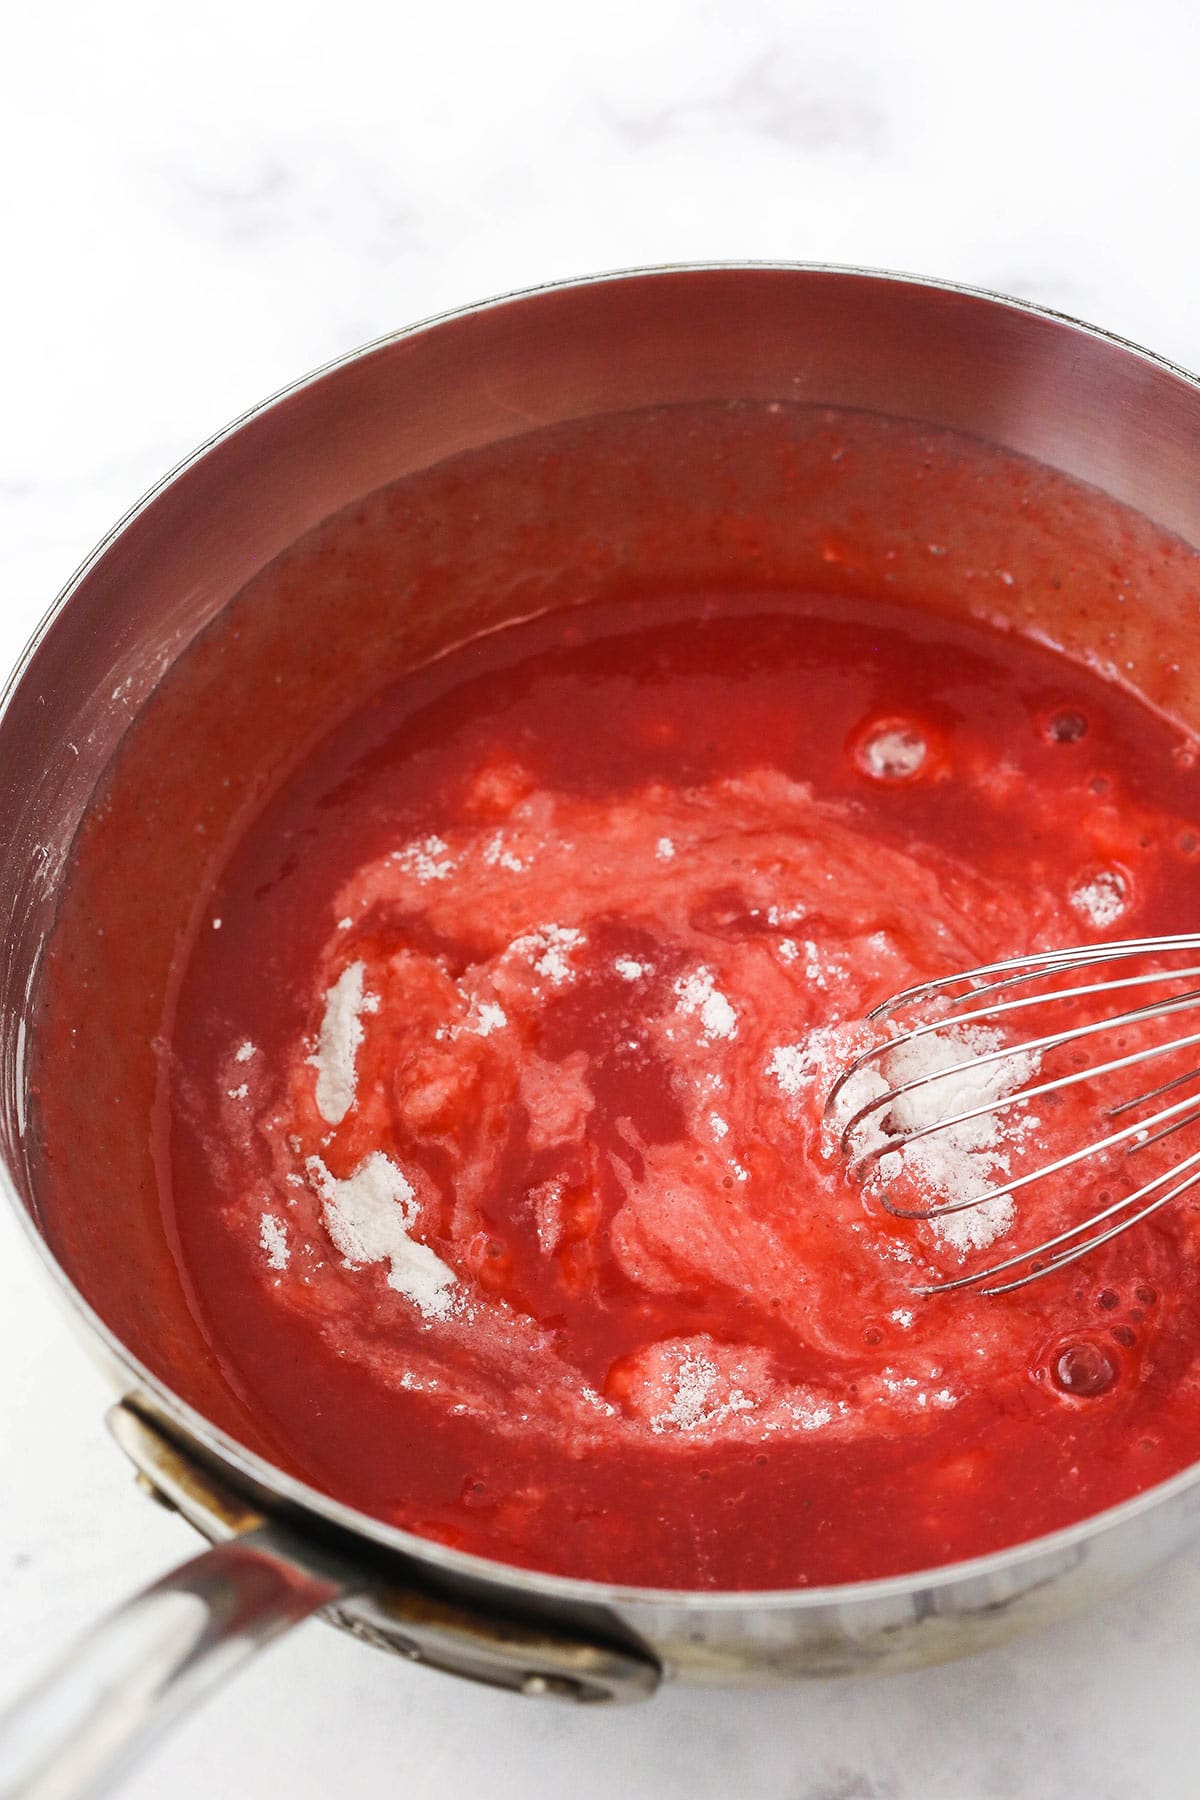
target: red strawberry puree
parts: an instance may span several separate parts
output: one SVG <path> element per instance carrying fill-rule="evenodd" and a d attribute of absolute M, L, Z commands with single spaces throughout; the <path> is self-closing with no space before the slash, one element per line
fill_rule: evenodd
<path fill-rule="evenodd" d="M 900 608 L 775 595 L 595 607 L 507 629 L 410 676 L 323 741 L 247 832 L 214 892 L 184 979 L 172 1036 L 170 1188 L 181 1257 L 212 1340 L 290 1466 L 367 1511 L 457 1546 L 561 1572 L 668 1586 L 764 1587 L 854 1580 L 982 1552 L 1073 1520 L 1180 1467 L 1200 1442 L 1192 1198 L 1074 1268 L 1013 1296 L 915 1297 L 914 1285 L 998 1259 L 1096 1206 L 1120 1159 L 941 1227 L 892 1218 L 821 1151 L 821 1106 L 872 1005 L 915 980 L 1034 948 L 1178 927 L 1197 916 L 1200 883 L 1177 732 L 1121 691 L 1040 648 Z M 935 1201 L 965 1178 L 984 1188 L 1029 1143 L 1058 1155 L 1094 1120 L 1095 1096 L 1072 1090 L 922 1177 Z"/>

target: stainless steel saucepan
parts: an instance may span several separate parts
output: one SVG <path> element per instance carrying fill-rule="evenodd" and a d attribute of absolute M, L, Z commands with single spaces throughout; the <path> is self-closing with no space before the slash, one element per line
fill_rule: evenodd
<path fill-rule="evenodd" d="M 154 1301 L 119 1316 L 99 1303 L 94 1259 L 137 1256 L 137 1234 L 100 1236 L 66 1268 L 48 1249 L 26 1106 L 34 1014 L 29 1003 L 68 869 L 68 852 L 96 786 L 138 707 L 189 643 L 256 572 L 319 522 L 380 487 L 460 452 L 560 422 L 685 402 L 748 400 L 858 409 L 962 432 L 1042 461 L 1137 509 L 1193 545 L 1200 544 L 1200 389 L 1193 378 L 1136 348 L 1043 309 L 943 284 L 841 269 L 765 266 L 674 268 L 552 286 L 451 315 L 359 351 L 253 410 L 173 473 L 112 532 L 55 603 L 0 700 L 0 1177 L 60 1297 L 114 1383 L 111 1430 L 149 1492 L 184 1515 L 212 1546 L 98 1627 L 0 1726 L 0 1794 L 71 1796 L 102 1786 L 143 1739 L 273 1637 L 315 1612 L 381 1650 L 528 1695 L 596 1704 L 648 1698 L 663 1679 L 744 1682 L 903 1668 L 969 1653 L 1101 1596 L 1186 1544 L 1200 1525 L 1200 1464 L 1130 1502 L 1057 1534 L 976 1561 L 837 1588 L 763 1593 L 676 1592 L 612 1587 L 504 1566 L 386 1526 L 289 1477 L 207 1416 L 187 1378 L 187 1343 L 156 1338 Z M 1165 585 L 1159 610 L 1115 626 L 1107 614 L 1070 621 L 1074 649 L 1120 660 L 1120 631 L 1168 642 L 1179 665 L 1170 704 L 1200 727 L 1200 687 L 1191 691 L 1200 624 Z"/>

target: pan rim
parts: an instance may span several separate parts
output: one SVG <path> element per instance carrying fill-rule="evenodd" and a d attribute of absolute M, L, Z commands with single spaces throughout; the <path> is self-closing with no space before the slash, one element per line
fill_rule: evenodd
<path fill-rule="evenodd" d="M 145 1366 L 96 1313 L 53 1254 L 20 1195 L 7 1160 L 0 1156 L 0 1188 L 66 1309 L 129 1381 L 131 1393 L 148 1397 L 168 1420 L 220 1466 L 295 1510 L 363 1543 L 364 1549 L 387 1552 L 451 1578 L 512 1590 L 539 1600 L 612 1610 L 651 1608 L 684 1616 L 708 1612 L 867 1609 L 969 1583 L 981 1585 L 1031 1565 L 1061 1561 L 1086 1543 L 1200 1485 L 1200 1459 L 1166 1480 L 1069 1526 L 977 1557 L 895 1575 L 820 1587 L 718 1590 L 647 1587 L 558 1575 L 452 1548 L 359 1512 L 277 1467 L 211 1422 Z M 1048 306 L 965 283 L 885 269 L 823 262 L 736 259 L 647 265 L 551 281 L 447 310 L 370 340 L 278 389 L 208 436 L 131 505 L 79 565 L 39 621 L 0 691 L 1 721 L 39 648 L 80 586 L 137 518 L 215 449 L 273 408 L 347 367 L 400 343 L 483 314 L 575 290 L 701 275 L 788 275 L 848 278 L 952 295 L 1004 311 L 1030 315 L 1128 355 L 1200 393 L 1200 376 L 1133 341 Z"/>

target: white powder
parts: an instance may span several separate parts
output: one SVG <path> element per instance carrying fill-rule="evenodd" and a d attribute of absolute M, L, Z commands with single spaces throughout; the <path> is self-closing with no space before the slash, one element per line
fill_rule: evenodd
<path fill-rule="evenodd" d="M 566 953 L 584 941 L 581 930 L 548 923 L 514 940 L 509 948 L 512 952 L 529 957 L 535 972 L 560 985 L 573 978 L 574 972 L 567 959 Z"/>
<path fill-rule="evenodd" d="M 705 1403 L 717 1377 L 717 1371 L 714 1365 L 697 1356 L 684 1362 L 679 1367 L 675 1390 L 670 1406 L 653 1419 L 653 1428 L 660 1432 L 668 1426 L 683 1430 L 692 1429 L 705 1418 Z"/>
<path fill-rule="evenodd" d="M 484 862 L 490 866 L 498 866 L 512 872 L 521 872 L 527 867 L 527 863 L 505 848 L 503 834 L 497 832 L 484 848 L 483 854 Z"/>
<path fill-rule="evenodd" d="M 414 1303 L 427 1318 L 446 1318 L 454 1306 L 455 1273 L 428 1247 L 408 1235 L 417 1218 L 414 1190 L 402 1172 L 381 1152 L 371 1152 L 348 1179 L 342 1181 L 332 1175 L 318 1157 L 310 1157 L 305 1167 L 323 1203 L 322 1218 L 327 1232 L 349 1267 L 388 1261 L 388 1285 Z"/>
<path fill-rule="evenodd" d="M 812 1079 L 816 1067 L 805 1049 L 801 1044 L 777 1046 L 773 1051 L 766 1071 L 774 1076 L 783 1092 L 792 1097 L 798 1095 L 805 1082 Z"/>
<path fill-rule="evenodd" d="M 234 1059 L 238 1063 L 243 1064 L 251 1060 L 257 1053 L 257 1049 L 252 1041 L 246 1040 L 239 1046 Z"/>
<path fill-rule="evenodd" d="M 810 1401 L 795 1401 L 788 1405 L 787 1411 L 794 1423 L 804 1430 L 813 1430 L 820 1429 L 832 1422 L 835 1416 L 833 1408 L 826 1404 L 817 1404 Z M 844 1405 L 840 1410 L 845 1411 Z"/>
<path fill-rule="evenodd" d="M 789 963 L 794 962 L 799 957 L 799 948 L 792 938 L 783 938 L 778 945 L 778 953 L 782 961 Z"/>
<path fill-rule="evenodd" d="M 415 841 L 392 854 L 392 858 L 404 872 L 411 874 L 422 883 L 444 880 L 454 871 L 455 863 L 447 854 L 449 847 L 445 841 L 435 835 L 431 835 L 422 840 Z"/>
<path fill-rule="evenodd" d="M 622 956 L 615 959 L 613 965 L 614 970 L 622 979 L 632 982 L 652 973 L 654 967 L 649 963 L 640 961 L 634 958 Z"/>
<path fill-rule="evenodd" d="M 238 1087 L 227 1090 L 228 1097 L 235 1100 L 242 1101 L 249 1097 L 249 1085 L 243 1082 Z"/>
<path fill-rule="evenodd" d="M 720 1141 L 728 1134 L 729 1128 L 728 1122 L 715 1111 L 709 1114 L 709 1125 L 715 1140 Z"/>
<path fill-rule="evenodd" d="M 676 855 L 676 848 L 670 837 L 659 837 L 656 846 L 656 855 L 659 860 L 670 860 Z"/>
<path fill-rule="evenodd" d="M 493 1001 L 473 1002 L 466 1020 L 466 1028 L 474 1034 L 483 1037 L 489 1036 L 493 1031 L 504 1028 L 508 1023 L 507 1015 L 501 1006 Z"/>
<path fill-rule="evenodd" d="M 285 1225 L 276 1215 L 263 1211 L 260 1221 L 260 1244 L 272 1269 L 283 1270 L 289 1265 L 290 1255 Z"/>
<path fill-rule="evenodd" d="M 783 1093 L 792 1098 L 798 1097 L 802 1090 L 828 1071 L 831 1061 L 837 1060 L 843 1040 L 837 1026 L 814 1029 L 807 1039 L 793 1044 L 775 1046 L 767 1065 L 767 1073 L 774 1077 Z"/>
<path fill-rule="evenodd" d="M 846 973 L 846 964 L 835 956 L 823 955 L 818 945 L 810 940 L 805 940 L 803 946 L 805 958 L 805 978 L 820 991 L 827 991 L 830 979 L 842 976 Z"/>
<path fill-rule="evenodd" d="M 360 1014 L 374 1009 L 371 998 L 364 996 L 363 986 L 365 967 L 361 961 L 348 966 L 327 993 L 325 1011 L 320 1029 L 317 1052 L 307 1060 L 317 1069 L 316 1104 L 325 1122 L 336 1125 L 342 1121 L 356 1100 L 356 1056 L 364 1035 Z"/>
<path fill-rule="evenodd" d="M 1127 885 L 1120 873 L 1114 870 L 1104 870 L 1072 889 L 1069 897 L 1071 905 L 1080 916 L 1097 929 L 1105 929 L 1121 917 L 1127 906 Z"/>
<path fill-rule="evenodd" d="M 689 975 L 679 978 L 673 988 L 678 998 L 678 1011 L 686 1015 L 699 1015 L 706 1042 L 717 1038 L 730 1039 L 737 1035 L 737 1015 L 729 1000 L 716 989 L 713 973 L 708 968 L 701 966 Z"/>
<path fill-rule="evenodd" d="M 906 1329 L 910 1328 L 914 1322 L 915 1314 L 909 1309 L 899 1308 L 889 1314 L 890 1321 L 897 1324 L 902 1328 Z"/>
<path fill-rule="evenodd" d="M 738 1388 L 733 1388 L 725 1400 L 718 1399 L 720 1372 L 712 1361 L 700 1354 L 682 1357 L 676 1370 L 674 1388 L 670 1404 L 650 1420 L 651 1428 L 659 1433 L 669 1429 L 691 1431 L 700 1426 L 719 1422 L 731 1414 L 753 1409 L 754 1402 Z"/>
<path fill-rule="evenodd" d="M 890 1369 L 885 1369 L 882 1373 L 881 1379 L 882 1385 L 887 1392 L 893 1395 L 899 1395 L 916 1392 L 919 1388 L 919 1382 L 915 1376 L 896 1376 Z"/>
<path fill-rule="evenodd" d="M 882 1059 L 879 1069 L 865 1068 L 843 1090 L 839 1110 L 843 1120 L 891 1087 L 927 1077 L 969 1060 L 971 1066 L 956 1074 L 948 1074 L 898 1098 L 885 1115 L 873 1115 L 854 1130 L 856 1149 L 877 1148 L 890 1133 L 904 1134 L 937 1125 L 977 1106 L 991 1107 L 1019 1091 L 1038 1069 L 1037 1055 L 1019 1051 L 986 1065 L 971 1060 L 1004 1046 L 998 1031 L 975 1027 L 947 1028 L 897 1046 Z M 884 1184 L 904 1172 L 915 1179 L 929 1206 L 975 1200 L 1009 1173 L 1008 1149 L 1021 1142 L 1038 1120 L 1008 1111 L 991 1111 L 933 1132 L 882 1158 L 876 1174 Z M 1016 1214 L 1012 1197 L 1001 1196 L 928 1222 L 939 1239 L 961 1253 L 989 1246 L 1010 1229 Z"/>

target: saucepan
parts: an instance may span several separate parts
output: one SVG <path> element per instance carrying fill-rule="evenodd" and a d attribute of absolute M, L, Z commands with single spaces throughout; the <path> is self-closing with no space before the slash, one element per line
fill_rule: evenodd
<path fill-rule="evenodd" d="M 534 1697 L 600 1705 L 649 1698 L 664 1679 L 745 1683 L 899 1669 L 973 1652 L 1099 1598 L 1185 1545 L 1200 1528 L 1200 1465 L 1080 1525 L 988 1557 L 895 1578 L 784 1592 L 682 1592 L 611 1586 L 515 1568 L 424 1539 L 353 1511 L 273 1465 L 252 1432 L 208 1400 L 212 1379 L 199 1333 L 172 1291 L 154 1196 L 139 1176 L 133 1104 L 86 1153 L 71 1221 L 46 1217 L 39 1177 L 36 1096 L 30 1092 L 39 965 L 71 869 L 69 852 L 99 783 L 137 713 L 199 633 L 252 578 L 320 522 L 383 486 L 455 455 L 564 422 L 703 402 L 862 409 L 1030 456 L 1139 511 L 1191 544 L 1200 544 L 1200 385 L 1158 357 L 1044 309 L 947 284 L 845 269 L 751 264 L 654 270 L 556 285 L 456 313 L 365 347 L 254 409 L 180 466 L 115 528 L 55 602 L 0 701 L 0 1179 L 56 1292 L 116 1391 L 109 1424 L 148 1494 L 183 1514 L 211 1546 L 102 1624 L 10 1714 L 0 1733 L 0 1792 L 63 1796 L 94 1790 L 153 1731 L 279 1633 L 315 1613 L 378 1650 Z M 1122 634 L 1172 645 L 1172 708 L 1200 727 L 1200 627 L 1167 580 L 1143 617 L 1025 617 L 1010 621 L 1119 664 Z M 170 940 L 170 920 L 147 918 L 143 979 L 154 996 L 156 944 Z M 146 867 L 152 885 L 155 821 L 147 820 Z M 409 597 L 396 592 L 398 643 Z"/>

